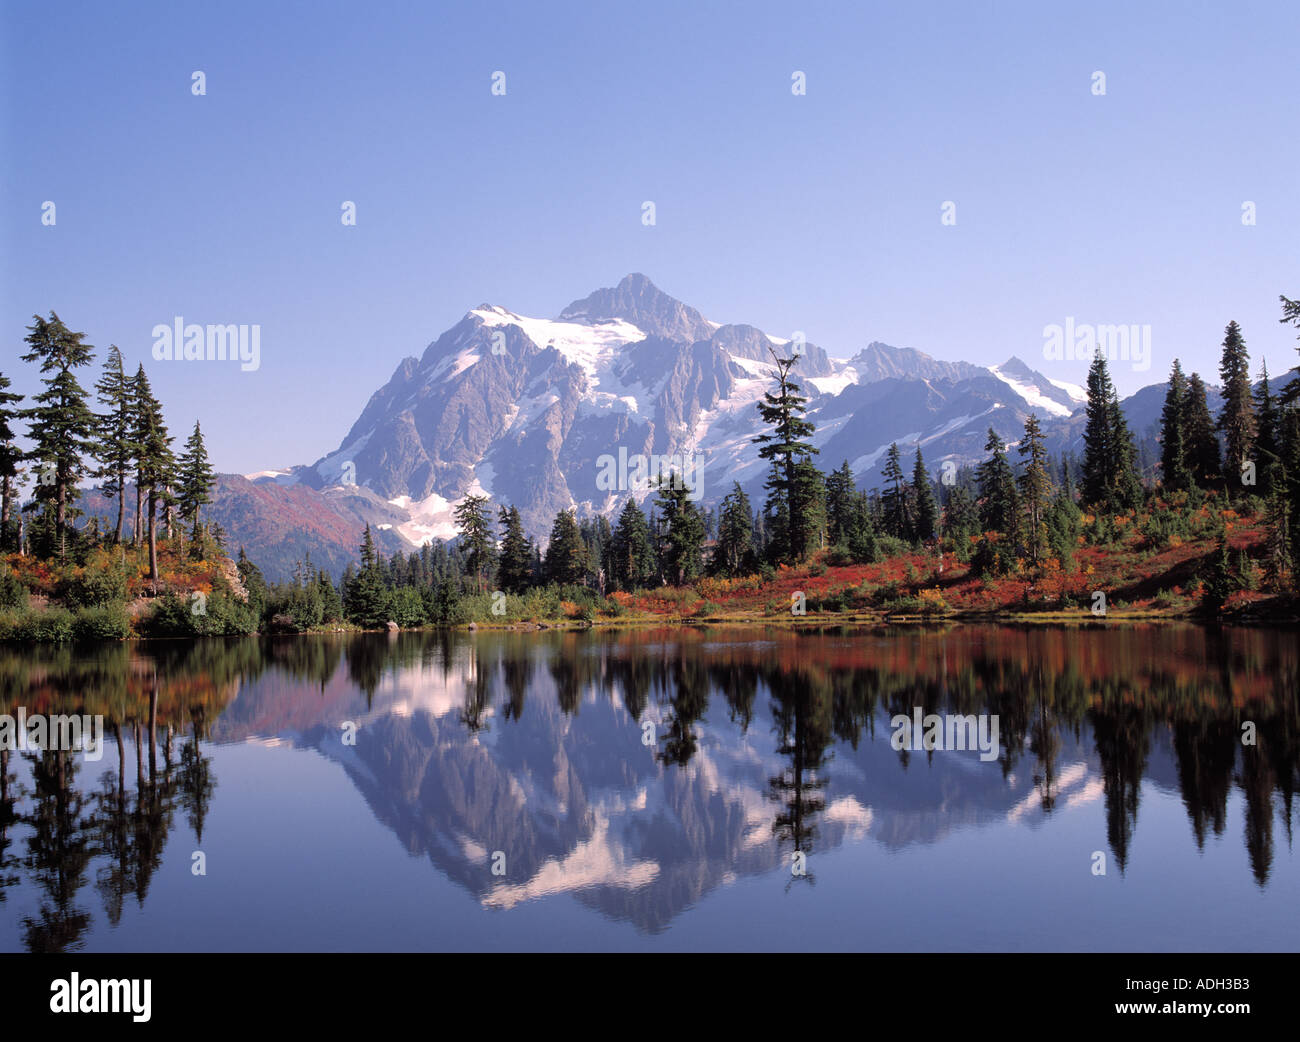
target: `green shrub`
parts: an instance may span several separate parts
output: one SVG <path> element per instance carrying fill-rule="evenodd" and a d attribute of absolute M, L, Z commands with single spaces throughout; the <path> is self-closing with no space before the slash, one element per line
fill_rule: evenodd
<path fill-rule="evenodd" d="M 318 589 L 314 585 L 305 587 L 291 587 L 268 598 L 262 609 L 264 616 L 275 621 L 275 626 L 282 631 L 291 630 L 302 632 L 319 625 L 324 621 L 324 602 Z"/>
<path fill-rule="evenodd" d="M 0 563 L 0 611 L 26 609 L 28 602 L 28 593 L 21 581 L 6 564 Z"/>
<path fill-rule="evenodd" d="M 130 620 L 124 605 L 119 603 L 83 608 L 75 613 L 73 620 L 73 634 L 76 640 L 126 640 L 131 634 Z"/>
<path fill-rule="evenodd" d="M 0 613 L 0 640 L 28 643 L 63 643 L 73 639 L 73 615 L 61 607 L 53 606 L 43 610 L 23 609 L 13 609 Z"/>
<path fill-rule="evenodd" d="M 902 556 L 911 552 L 912 548 L 908 543 L 901 539 L 890 535 L 882 535 L 877 537 L 877 549 L 882 559 L 886 560 Z"/>
<path fill-rule="evenodd" d="M 426 621 L 425 607 L 420 594 L 416 587 L 406 586 L 390 591 L 388 605 L 390 617 L 399 627 L 412 628 L 423 625 Z"/>
<path fill-rule="evenodd" d="M 825 559 L 828 564 L 835 567 L 846 566 L 855 563 L 853 555 L 848 547 L 842 543 L 837 545 L 828 550 Z"/>
<path fill-rule="evenodd" d="M 57 594 L 70 608 L 75 609 L 124 602 L 127 595 L 126 576 L 118 563 L 88 564 L 85 568 L 71 570 L 58 583 Z"/>
<path fill-rule="evenodd" d="M 157 599 L 151 611 L 141 625 L 142 631 L 150 636 L 187 637 L 208 636 L 241 636 L 257 632 L 257 621 L 252 610 L 243 602 L 223 592 L 214 592 L 206 597 L 182 599 L 172 592 Z"/>

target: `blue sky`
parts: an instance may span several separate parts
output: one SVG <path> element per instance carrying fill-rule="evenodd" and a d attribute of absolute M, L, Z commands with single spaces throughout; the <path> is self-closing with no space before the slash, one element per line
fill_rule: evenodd
<path fill-rule="evenodd" d="M 1150 324 L 1154 359 L 1148 372 L 1115 366 L 1121 392 L 1163 379 L 1174 356 L 1217 381 L 1218 347 L 1229 319 L 1241 322 L 1255 368 L 1264 357 L 1275 374 L 1295 364 L 1295 332 L 1279 324 L 1278 294 L 1300 295 L 1300 142 L 1295 131 L 1300 82 L 1296 4 L 694 4 L 4 4 L 0 9 L 2 252 L 0 262 L 1 369 L 31 391 L 35 374 L 16 360 L 32 313 L 54 310 L 100 348 L 116 342 L 132 367 L 144 360 L 176 434 L 201 418 L 216 467 L 239 472 L 310 462 L 334 449 L 374 389 L 471 307 L 487 302 L 550 317 L 570 301 L 637 270 L 716 321 L 747 321 L 783 337 L 795 329 L 844 358 L 874 339 L 988 365 L 1015 353 L 1053 379 L 1082 380 L 1083 363 L 1045 361 L 1043 327 L 1056 322 Z M 190 322 L 261 324 L 261 368 L 153 362 L 151 329 L 180 315 Z M 342 201 L 357 203 L 357 226 L 341 225 Z M 656 202 L 657 225 L 642 226 L 642 201 Z M 41 225 L 43 201 L 57 203 L 57 225 Z M 192 71 L 206 73 L 206 96 L 191 95 Z M 493 71 L 506 72 L 506 96 L 491 95 Z M 793 71 L 807 74 L 807 95 L 791 94 Z M 956 202 L 956 225 L 940 224 L 941 205 Z M 1242 202 L 1256 204 L 1257 224 L 1242 226 Z M 1096 70 L 1106 73 L 1106 95 L 1091 93 Z"/>

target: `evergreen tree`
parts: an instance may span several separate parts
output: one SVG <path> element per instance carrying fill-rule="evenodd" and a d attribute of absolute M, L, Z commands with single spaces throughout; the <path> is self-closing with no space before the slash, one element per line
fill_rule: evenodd
<path fill-rule="evenodd" d="M 268 588 L 263 574 L 260 569 L 246 554 L 242 544 L 239 549 L 236 566 L 242 584 L 248 595 L 248 604 L 260 619 L 267 600 Z"/>
<path fill-rule="evenodd" d="M 852 531 L 855 506 L 856 488 L 849 462 L 845 458 L 841 467 L 826 477 L 828 540 L 832 546 L 847 546 L 850 532 Z"/>
<path fill-rule="evenodd" d="M 151 580 L 156 584 L 158 578 L 156 524 L 158 508 L 166 490 L 172 483 L 175 470 L 175 458 L 171 448 L 172 439 L 167 432 L 160 403 L 154 398 L 142 365 L 132 383 L 133 421 L 131 439 L 137 451 L 137 482 L 143 493 L 147 509 L 147 526 Z"/>
<path fill-rule="evenodd" d="M 752 573 L 757 563 L 754 545 L 751 504 L 738 482 L 733 484 L 733 489 L 723 500 L 717 540 L 712 563 L 715 572 L 729 578 Z"/>
<path fill-rule="evenodd" d="M 1288 406 L 1282 410 L 1281 417 L 1280 447 L 1281 463 L 1275 489 L 1275 497 L 1281 500 L 1279 506 L 1284 522 L 1284 529 L 1279 535 L 1286 545 L 1286 554 L 1291 564 L 1294 577 L 1300 570 L 1300 529 L 1300 407 Z"/>
<path fill-rule="evenodd" d="M 1046 515 L 1052 490 L 1047 454 L 1044 445 L 1044 438 L 1037 417 L 1031 413 L 1026 419 L 1023 438 L 1018 451 L 1023 460 L 1023 469 L 1018 479 L 1019 500 L 1023 504 L 1027 546 L 1032 564 L 1038 566 L 1046 549 L 1048 536 Z"/>
<path fill-rule="evenodd" d="M 589 544 L 590 554 L 589 571 L 597 577 L 597 589 L 601 596 L 605 595 L 607 584 L 612 583 L 611 570 L 605 566 L 611 561 L 613 533 L 608 520 L 604 515 L 598 515 L 592 520 L 586 538 Z"/>
<path fill-rule="evenodd" d="M 1292 379 L 1285 385 L 1279 397 L 1280 405 L 1287 408 L 1300 402 L 1300 364 L 1289 371 L 1293 374 Z M 1292 300 L 1280 294 L 1280 301 L 1282 305 L 1282 316 L 1278 321 L 1283 324 L 1292 324 L 1300 331 L 1300 299 Z M 1296 337 L 1300 341 L 1300 332 Z M 1299 345 L 1296 351 L 1300 351 Z"/>
<path fill-rule="evenodd" d="M 807 398 L 800 394 L 801 387 L 790 379 L 790 372 L 798 360 L 798 355 L 782 358 L 773 351 L 778 383 L 778 393 L 766 392 L 758 406 L 763 422 L 773 429 L 752 438 L 760 445 L 759 456 L 773 465 L 766 487 L 769 493 L 769 516 L 784 513 L 785 523 L 782 532 L 776 533 L 784 544 L 776 547 L 779 559 L 793 562 L 801 555 L 802 549 L 811 543 L 805 498 L 808 491 L 808 478 L 800 479 L 798 464 L 809 459 L 818 452 L 807 440 L 815 432 L 814 424 L 804 419 Z"/>
<path fill-rule="evenodd" d="M 979 491 L 979 514 L 980 526 L 984 532 L 996 532 L 1014 541 L 1016 534 L 1016 521 L 1018 509 L 1015 476 L 1005 454 L 1005 445 L 995 429 L 990 426 L 984 450 L 991 453 L 990 457 L 979 465 L 976 472 Z"/>
<path fill-rule="evenodd" d="M 934 537 L 938 526 L 939 513 L 929 476 L 924 463 L 921 448 L 917 447 L 912 483 L 913 500 L 915 504 L 911 536 L 916 540 L 925 541 Z"/>
<path fill-rule="evenodd" d="M 956 484 L 948 488 L 943 512 L 944 526 L 948 538 L 961 561 L 968 560 L 971 541 L 982 532 L 979 511 L 975 499 L 968 488 L 961 484 Z"/>
<path fill-rule="evenodd" d="M 321 605 L 320 621 L 326 623 L 335 623 L 343 620 L 343 609 L 340 593 L 329 574 L 322 568 L 317 573 L 315 583 L 315 591 Z"/>
<path fill-rule="evenodd" d="M 1109 374 L 1104 353 L 1097 351 L 1089 373 L 1082 488 L 1084 501 L 1105 512 L 1114 513 L 1135 507 L 1141 500 L 1141 489 L 1135 473 L 1135 446 Z"/>
<path fill-rule="evenodd" d="M 851 515 L 847 537 L 848 550 L 853 561 L 860 564 L 875 563 L 879 556 L 876 528 L 869 503 L 865 492 L 859 491 L 854 494 Z"/>
<path fill-rule="evenodd" d="M 901 464 L 901 458 L 897 443 L 893 443 L 887 452 L 885 464 L 882 469 L 882 477 L 887 484 L 882 500 L 886 531 L 889 535 L 902 539 L 909 539 L 910 523 L 905 485 L 905 477 Z"/>
<path fill-rule="evenodd" d="M 656 570 L 655 559 L 650 543 L 647 519 L 634 497 L 629 496 L 620 514 L 612 540 L 611 558 L 613 565 L 613 580 L 622 590 L 632 590 L 640 588 L 651 582 Z"/>
<path fill-rule="evenodd" d="M 1205 577 L 1200 607 L 1206 614 L 1217 616 L 1221 611 L 1233 589 L 1226 534 L 1221 532 L 1215 553 L 1209 563 L 1208 571 Z"/>
<path fill-rule="evenodd" d="M 819 469 L 810 460 L 804 459 L 797 463 L 795 469 L 795 497 L 796 515 L 801 522 L 790 530 L 795 559 L 802 559 L 824 547 L 826 527 L 826 494 L 824 478 Z"/>
<path fill-rule="evenodd" d="M 191 525 L 197 553 L 201 547 L 202 537 L 201 508 L 212 503 L 211 493 L 215 483 L 215 476 L 209 462 L 199 423 L 196 421 L 192 434 L 187 439 L 177 472 L 177 502 L 180 517 Z"/>
<path fill-rule="evenodd" d="M 345 614 L 350 621 L 367 628 L 377 628 L 385 625 L 388 620 L 387 591 L 383 580 L 382 563 L 375 546 L 370 526 L 366 524 L 360 550 L 361 566 L 344 588 L 344 602 Z"/>
<path fill-rule="evenodd" d="M 124 371 L 122 356 L 116 345 L 111 345 L 102 376 L 95 386 L 98 401 L 106 410 L 98 416 L 98 441 L 97 456 L 101 465 L 95 476 L 105 479 L 102 489 L 104 497 L 117 500 L 117 515 L 113 543 L 120 543 L 124 526 L 126 490 L 136 449 L 132 440 L 132 400 L 130 382 Z"/>
<path fill-rule="evenodd" d="M 1187 428 L 1188 383 L 1182 371 L 1179 360 L 1175 359 L 1162 412 L 1161 459 L 1162 484 L 1167 491 L 1172 492 L 1188 490 L 1192 486 L 1193 480 L 1188 458 L 1187 437 Z"/>
<path fill-rule="evenodd" d="M 1254 407 L 1256 415 L 1256 433 L 1255 452 L 1257 471 L 1258 494 L 1267 498 L 1272 493 L 1280 467 L 1279 417 L 1277 410 L 1277 398 L 1271 392 L 1266 361 L 1262 363 L 1260 384 L 1254 396 Z"/>
<path fill-rule="evenodd" d="M 18 549 L 17 533 L 12 511 L 21 464 L 25 456 L 16 444 L 16 432 L 12 425 L 23 414 L 15 407 L 25 396 L 7 391 L 12 382 L 0 372 L 0 554 Z"/>
<path fill-rule="evenodd" d="M 579 528 L 572 509 L 558 513 L 553 524 L 545 557 L 545 571 L 548 581 L 562 585 L 581 584 L 585 581 L 587 569 L 587 549 L 583 542 Z"/>
<path fill-rule="evenodd" d="M 476 592 L 481 594 L 485 590 L 487 581 L 495 562 L 495 541 L 489 513 L 489 501 L 486 496 L 468 495 L 455 508 L 454 515 L 462 548 L 465 554 L 469 572 L 474 578 Z"/>
<path fill-rule="evenodd" d="M 25 341 L 29 351 L 20 357 L 26 362 L 39 362 L 45 389 L 34 397 L 35 405 L 21 414 L 30 421 L 29 436 L 35 444 L 28 457 L 40 463 L 34 498 L 45 512 L 48 530 L 56 541 L 59 560 L 66 560 L 68 525 L 81 512 L 74 508 L 79 495 L 77 483 L 90 472 L 87 463 L 95 448 L 96 419 L 88 404 L 88 395 L 76 379 L 75 370 L 92 363 L 94 347 L 84 342 L 85 333 L 72 333 L 52 310 L 47 321 L 36 314 Z"/>
<path fill-rule="evenodd" d="M 680 586 L 697 577 L 701 570 L 701 552 L 705 538 L 702 516 L 691 500 L 692 490 L 674 476 L 661 474 L 656 482 L 658 508 L 662 513 L 663 525 L 659 549 L 660 565 L 666 580 L 673 585 Z"/>
<path fill-rule="evenodd" d="M 1069 569 L 1072 565 L 1074 554 L 1082 527 L 1082 513 L 1075 503 L 1072 495 L 1066 487 L 1062 488 L 1052 500 L 1047 515 L 1047 541 L 1051 555 L 1057 559 L 1063 569 Z"/>
<path fill-rule="evenodd" d="M 1208 406 L 1206 388 L 1198 373 L 1192 373 L 1188 380 L 1187 391 L 1184 413 L 1185 448 L 1188 466 L 1192 478 L 1198 487 L 1205 489 L 1217 487 L 1221 474 L 1220 447 Z"/>
<path fill-rule="evenodd" d="M 1220 368 L 1220 374 L 1223 384 L 1223 406 L 1217 428 L 1223 433 L 1225 442 L 1224 473 L 1229 494 L 1242 487 L 1244 464 L 1253 460 L 1256 428 L 1249 368 L 1249 358 L 1241 332 L 1236 322 L 1231 321 L 1225 331 Z"/>
<path fill-rule="evenodd" d="M 503 533 L 499 555 L 498 582 L 501 589 L 508 593 L 521 594 L 531 586 L 533 549 L 524 529 L 519 511 L 513 505 L 508 509 L 503 506 L 499 511 L 498 519 Z"/>

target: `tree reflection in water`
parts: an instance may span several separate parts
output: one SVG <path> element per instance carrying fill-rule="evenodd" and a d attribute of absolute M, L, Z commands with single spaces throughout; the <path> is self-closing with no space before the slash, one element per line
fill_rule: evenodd
<path fill-rule="evenodd" d="M 1186 811 L 1195 848 L 1225 832 L 1233 789 L 1240 791 L 1248 863 L 1259 888 L 1267 888 L 1281 841 L 1292 848 L 1300 746 L 1300 653 L 1290 632 L 1181 626 L 1063 629 L 968 626 L 945 631 L 651 629 L 610 632 L 359 635 L 0 650 L 0 713 L 102 715 L 107 746 L 103 763 L 86 763 L 76 751 L 0 751 L 0 908 L 15 888 L 28 888 L 36 911 L 13 920 L 27 950 L 66 951 L 82 947 L 93 915 L 82 891 L 92 879 L 108 923 L 118 925 L 129 898 L 142 908 L 166 854 L 178 809 L 198 845 L 218 792 L 211 743 L 287 733 L 322 748 L 344 719 L 361 719 L 370 737 L 369 779 L 353 776 L 378 817 L 484 901 L 507 900 L 444 851 L 449 835 L 463 836 L 534 873 L 593 840 L 598 794 L 662 788 L 662 807 L 628 823 L 624 843 L 659 873 L 639 891 L 613 888 L 583 898 L 654 931 L 729 872 L 763 873 L 844 842 L 855 807 L 895 816 L 879 833 L 882 843 L 910 843 L 902 823 L 928 816 L 1004 809 L 1017 770 L 1032 781 L 1022 797 L 1045 815 L 1060 813 L 1064 756 L 1090 755 L 1103 800 L 1105 840 L 1122 875 L 1131 867 L 1144 784 L 1166 765 Z M 952 775 L 944 754 L 889 750 L 889 719 L 919 709 L 928 714 L 998 714 L 999 762 Z M 752 832 L 755 808 L 702 775 L 729 762 L 734 790 L 750 786 L 766 802 L 766 840 Z M 553 787 L 529 804 L 518 793 L 541 778 Z M 384 771 L 422 774 L 390 783 Z M 1255 744 L 1242 744 L 1246 723 L 1254 725 Z M 402 723 L 423 713 L 418 734 Z M 828 813 L 832 790 L 842 811 Z"/>

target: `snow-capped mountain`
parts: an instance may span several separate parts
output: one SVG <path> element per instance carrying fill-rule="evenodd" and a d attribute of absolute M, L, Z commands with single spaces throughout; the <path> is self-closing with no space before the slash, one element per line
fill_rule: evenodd
<path fill-rule="evenodd" d="M 961 465 L 981 459 L 989 426 L 1016 443 L 1028 413 L 1038 414 L 1048 432 L 1081 407 L 1083 389 L 1046 378 L 1015 357 L 993 368 L 935 359 L 919 351 L 874 342 L 851 356 L 835 358 L 814 343 L 796 345 L 749 325 L 712 322 L 699 311 L 661 291 L 644 275 L 634 274 L 571 304 L 552 319 L 521 315 L 500 304 L 481 304 L 429 345 L 420 357 L 405 357 L 369 402 L 337 448 L 310 465 L 246 475 L 253 485 L 322 493 L 321 510 L 346 495 L 354 523 L 372 520 L 391 543 L 412 546 L 454 534 L 453 508 L 466 494 L 487 494 L 495 503 L 516 505 L 532 534 L 544 538 L 557 511 L 575 506 L 581 515 L 617 510 L 629 491 L 600 480 L 609 458 L 692 456 L 703 503 L 718 502 L 737 481 L 752 492 L 759 490 L 765 473 L 752 439 L 763 427 L 755 404 L 773 385 L 773 353 L 800 352 L 795 374 L 806 395 L 824 470 L 849 460 L 861 487 L 879 485 L 879 466 L 892 441 L 910 456 L 919 446 L 934 473 L 949 459 Z"/>

